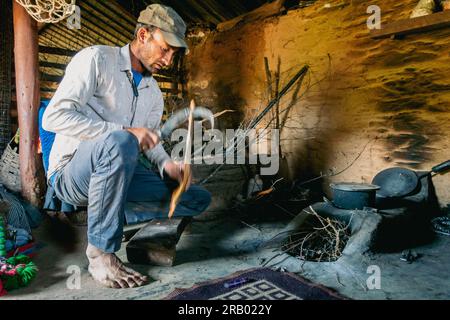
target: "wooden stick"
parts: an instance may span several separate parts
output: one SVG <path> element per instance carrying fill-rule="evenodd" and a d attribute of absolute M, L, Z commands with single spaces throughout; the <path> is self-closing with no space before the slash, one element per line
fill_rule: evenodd
<path fill-rule="evenodd" d="M 21 183 L 22 187 L 22 196 L 33 205 L 37 207 L 41 206 L 45 188 L 45 180 L 42 162 L 38 156 L 38 121 L 37 123 L 40 95 L 39 71 L 38 60 L 38 34 L 37 23 L 26 11 L 22 6 L 13 0 L 14 53 L 15 60 L 16 96 L 17 101 L 18 119 L 20 130 L 20 147 L 19 151 Z"/>
<path fill-rule="evenodd" d="M 184 172 L 182 181 L 173 193 L 171 200 L 169 213 L 168 215 L 169 219 L 172 217 L 180 198 L 182 194 L 186 189 L 188 183 L 191 177 L 191 168 L 190 164 L 191 160 L 192 135 L 193 129 L 193 112 L 195 108 L 195 103 L 193 99 L 190 105 L 190 109 L 188 131 L 188 135 L 186 141 L 186 147 L 183 166 L 184 166 Z"/>
<path fill-rule="evenodd" d="M 299 79 L 306 75 L 307 71 L 309 70 L 309 66 L 305 65 L 286 85 L 283 89 L 279 92 L 277 97 L 269 102 L 269 103 L 261 113 L 251 121 L 246 130 L 252 129 L 256 127 L 264 117 L 277 103 L 289 90 Z M 199 184 L 202 185 L 206 183 L 212 177 L 225 165 L 220 163 L 216 168 L 209 176 L 202 180 Z"/>
<path fill-rule="evenodd" d="M 216 118 L 217 118 L 223 115 L 224 114 L 232 112 L 236 112 L 236 110 L 226 109 L 228 110 L 224 110 L 220 112 L 214 114 L 213 117 Z M 207 121 L 209 121 L 208 119 L 204 119 L 200 121 L 201 124 Z"/>

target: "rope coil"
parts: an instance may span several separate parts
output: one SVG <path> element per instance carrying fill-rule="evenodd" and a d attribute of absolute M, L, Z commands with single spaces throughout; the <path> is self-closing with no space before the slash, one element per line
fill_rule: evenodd
<path fill-rule="evenodd" d="M 75 0 L 16 0 L 16 2 L 25 8 L 29 15 L 33 17 L 37 21 L 43 23 L 56 23 L 61 21 L 71 15 L 72 15 L 75 10 Z"/>

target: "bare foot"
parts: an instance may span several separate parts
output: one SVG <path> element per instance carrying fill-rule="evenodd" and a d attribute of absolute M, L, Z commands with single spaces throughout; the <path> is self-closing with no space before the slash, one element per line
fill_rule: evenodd
<path fill-rule="evenodd" d="M 89 260 L 89 265 L 88 269 L 93 278 L 105 286 L 113 288 L 131 288 L 141 286 L 148 282 L 148 278 L 133 270 L 124 266 L 121 260 L 113 253 L 106 253 L 95 247 L 89 244 L 86 250 L 86 254 Z"/>

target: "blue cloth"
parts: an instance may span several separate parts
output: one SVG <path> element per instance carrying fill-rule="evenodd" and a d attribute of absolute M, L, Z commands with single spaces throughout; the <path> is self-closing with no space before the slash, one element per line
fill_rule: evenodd
<path fill-rule="evenodd" d="M 55 174 L 54 174 L 49 178 L 50 184 L 53 188 L 55 178 Z"/>
<path fill-rule="evenodd" d="M 133 69 L 132 68 L 133 78 L 136 85 L 136 87 L 138 87 L 140 83 L 143 78 L 143 75 L 135 70 Z"/>
<path fill-rule="evenodd" d="M 138 141 L 134 135 L 124 130 L 104 134 L 95 139 L 82 141 L 73 157 L 66 166 L 56 173 L 54 184 L 55 192 L 59 198 L 74 205 L 88 207 L 88 242 L 106 253 L 112 253 L 120 249 L 125 219 L 129 223 L 135 223 L 163 217 L 167 217 L 172 191 L 177 187 L 178 183 L 168 178 L 163 180 L 157 172 L 142 167 L 139 163 L 139 146 Z M 210 193 L 200 186 L 193 185 L 183 194 L 173 216 L 195 216 L 206 210 L 210 203 L 211 199 Z"/>
<path fill-rule="evenodd" d="M 39 133 L 41 144 L 43 159 L 43 163 L 45 171 L 46 172 L 47 172 L 49 164 L 49 157 L 52 146 L 54 142 L 55 137 L 55 133 L 47 131 L 42 128 L 42 121 L 44 112 L 50 101 L 48 100 L 42 100 L 40 106 L 38 115 Z"/>
<path fill-rule="evenodd" d="M 15 232 L 15 243 L 11 240 L 6 240 L 5 246 L 6 250 L 7 251 L 11 251 L 14 247 L 18 247 L 22 246 L 26 244 L 32 240 L 32 235 L 25 230 L 24 229 L 16 228 L 8 224 L 7 228 L 10 233 Z"/>
<path fill-rule="evenodd" d="M 39 136 L 41 144 L 43 163 L 46 176 L 49 165 L 49 158 L 50 154 L 55 138 L 56 134 L 55 133 L 44 130 L 42 126 L 42 121 L 44 113 L 50 101 L 48 100 L 42 100 L 40 106 L 38 114 L 38 118 Z M 54 175 L 50 179 L 50 185 L 48 185 L 47 191 L 44 204 L 44 209 L 54 211 L 60 211 L 68 213 L 73 212 L 77 210 L 77 208 L 67 203 L 60 201 L 55 194 L 53 189 Z"/>

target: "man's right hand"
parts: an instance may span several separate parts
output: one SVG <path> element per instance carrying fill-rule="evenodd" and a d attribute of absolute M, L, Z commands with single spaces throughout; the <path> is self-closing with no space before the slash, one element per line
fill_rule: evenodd
<path fill-rule="evenodd" d="M 159 136 L 153 130 L 146 128 L 127 128 L 124 130 L 126 130 L 134 135 L 138 140 L 140 148 L 140 150 L 144 152 L 155 147 L 159 142 L 160 140 Z"/>

